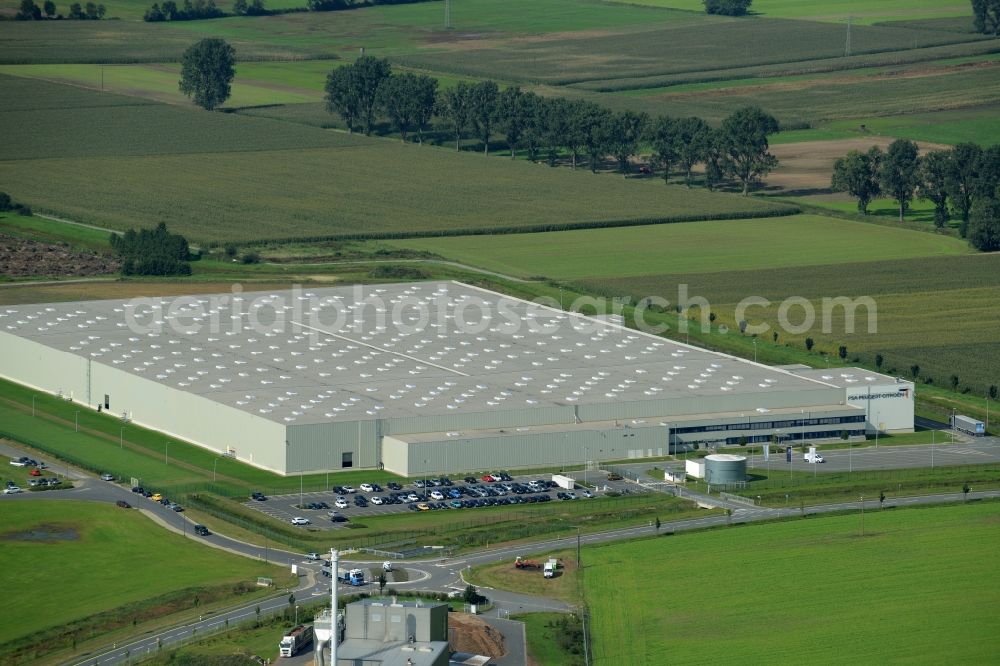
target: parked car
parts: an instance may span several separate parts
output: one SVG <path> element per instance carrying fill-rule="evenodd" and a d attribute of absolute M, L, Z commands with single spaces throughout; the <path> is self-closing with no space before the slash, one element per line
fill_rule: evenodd
<path fill-rule="evenodd" d="M 608 474 L 607 479 L 609 481 L 619 481 L 623 479 L 622 475 L 616 472 L 612 472 Z"/>
<path fill-rule="evenodd" d="M 140 486 L 136 486 L 131 489 L 131 492 L 135 493 L 140 494 L 144 493 L 144 488 Z"/>
<path fill-rule="evenodd" d="M 33 478 L 29 479 L 28 483 L 30 487 L 36 487 L 39 485 L 40 481 L 39 479 Z"/>
<path fill-rule="evenodd" d="M 384 501 L 382 497 L 376 495 L 376 496 L 371 497 L 371 500 L 370 500 L 373 505 L 383 505 Z"/>
<path fill-rule="evenodd" d="M 335 502 L 335 506 L 341 509 L 346 508 L 350 505 L 345 498 L 338 498 Z"/>
<path fill-rule="evenodd" d="M 444 495 L 441 491 L 437 490 L 435 490 L 430 493 L 430 497 L 435 500 L 442 500 L 444 499 Z"/>
<path fill-rule="evenodd" d="M 290 522 L 294 525 L 307 525 L 311 523 L 307 518 L 301 517 L 293 517 Z"/>
<path fill-rule="evenodd" d="M 41 471 L 37 468 L 33 468 L 29 473 L 30 476 L 37 477 L 41 476 Z"/>
<path fill-rule="evenodd" d="M 62 483 L 61 479 L 60 479 L 56 477 L 51 477 L 48 481 L 49 486 L 54 486 L 59 485 Z"/>
<path fill-rule="evenodd" d="M 194 529 L 195 534 L 202 536 L 209 536 L 211 533 L 205 526 L 200 524 L 196 524 L 193 529 Z"/>
<path fill-rule="evenodd" d="M 402 486 L 399 484 L 395 482 L 390 482 L 386 485 L 390 490 L 397 491 L 398 491 L 402 490 Z"/>
<path fill-rule="evenodd" d="M 151 500 L 155 502 L 160 502 L 163 498 L 163 496 L 159 493 L 153 493 L 150 497 Z"/>
<path fill-rule="evenodd" d="M 346 494 L 352 494 L 357 492 L 355 488 L 351 486 L 344 486 L 343 489 L 343 493 Z"/>
<path fill-rule="evenodd" d="M 105 473 L 100 476 L 101 480 L 106 481 L 114 481 L 115 477 L 111 474 L 109 473 Z"/>
<path fill-rule="evenodd" d="M 426 503 L 418 503 L 416 506 L 417 509 L 421 511 L 426 511 L 430 509 L 429 505 Z"/>
<path fill-rule="evenodd" d="M 23 467 L 27 466 L 27 458 L 22 458 L 16 459 L 11 459 L 9 465 L 17 467 Z"/>
<path fill-rule="evenodd" d="M 132 508 L 131 505 L 127 502 L 123 500 L 118 500 L 115 505 L 121 508 L 128 509 Z"/>
<path fill-rule="evenodd" d="M 338 523 L 348 522 L 349 519 L 347 517 L 340 514 L 335 514 L 330 517 L 331 522 Z"/>
<path fill-rule="evenodd" d="M 258 501 L 266 501 L 267 498 L 262 492 L 256 491 L 251 494 L 251 499 Z"/>
<path fill-rule="evenodd" d="M 183 512 L 184 510 L 182 506 L 176 503 L 172 502 L 167 507 L 176 512 Z"/>
<path fill-rule="evenodd" d="M 312 561 L 318 561 L 321 559 L 320 555 L 316 552 L 310 552 L 305 555 L 305 556 L 307 560 Z"/>
<path fill-rule="evenodd" d="M 374 489 L 371 483 L 361 483 L 360 486 L 361 491 L 364 492 L 369 493 L 374 492 Z"/>
<path fill-rule="evenodd" d="M 3 489 L 3 494 L 14 494 L 22 492 L 21 488 L 15 485 L 10 485 Z"/>

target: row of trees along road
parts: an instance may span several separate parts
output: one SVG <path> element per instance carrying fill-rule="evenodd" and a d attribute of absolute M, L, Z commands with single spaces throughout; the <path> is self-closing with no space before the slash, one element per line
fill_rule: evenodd
<path fill-rule="evenodd" d="M 859 212 L 867 215 L 869 204 L 878 197 L 887 196 L 895 200 L 899 210 L 899 218 L 902 222 L 913 198 L 922 198 L 935 204 L 934 221 L 936 227 L 943 228 L 954 214 L 962 219 L 959 229 L 962 236 L 982 238 L 983 224 L 990 228 L 990 215 L 976 214 L 990 210 L 996 205 L 1000 186 L 1000 144 L 984 149 L 974 143 L 962 143 L 949 150 L 931 151 L 920 157 L 917 145 L 910 140 L 900 139 L 891 143 L 886 151 L 874 146 L 866 152 L 853 151 L 835 162 L 831 184 L 833 190 L 846 192 L 856 198 Z"/>
<path fill-rule="evenodd" d="M 641 167 L 645 171 L 661 170 L 665 182 L 675 167 L 682 169 L 686 185 L 691 186 L 693 166 L 703 162 L 709 189 L 729 176 L 741 183 L 744 195 L 777 165 L 777 159 L 769 153 L 768 136 L 778 131 L 778 121 L 756 107 L 743 107 L 724 120 L 718 130 L 696 117 L 678 119 L 662 116 L 655 118 L 629 111 L 615 113 L 590 101 L 544 98 L 515 86 L 501 90 L 495 81 L 463 82 L 440 92 L 436 78 L 409 73 L 393 74 L 389 61 L 365 55 L 353 63 L 330 71 L 325 88 L 328 111 L 338 114 L 352 133 L 356 128 L 372 135 L 380 117 L 385 117 L 404 142 L 412 132 L 421 144 L 435 116 L 453 133 L 456 151 L 469 133 L 481 143 L 484 154 L 488 154 L 492 138 L 502 135 L 513 159 L 521 148 L 535 161 L 543 151 L 550 165 L 554 166 L 561 150 L 569 154 L 573 168 L 585 156 L 593 172 L 608 154 L 614 157 L 622 174 L 629 173 L 631 160 L 644 144 L 652 149 L 650 165 Z"/>

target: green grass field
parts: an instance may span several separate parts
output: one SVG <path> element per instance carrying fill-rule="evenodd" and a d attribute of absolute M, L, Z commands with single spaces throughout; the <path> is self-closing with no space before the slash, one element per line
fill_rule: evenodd
<path fill-rule="evenodd" d="M 8 605 L 17 609 L 17 620 L 0 623 L 0 644 L 36 632 L 44 631 L 105 611 L 170 592 L 193 588 L 254 581 L 257 576 L 277 576 L 277 568 L 199 545 L 179 535 L 165 531 L 137 511 L 120 509 L 112 505 L 80 501 L 73 503 L 37 500 L 32 502 L 0 502 L 2 521 L 0 560 L 7 579 L 25 583 L 8 586 L 5 594 Z M 24 534 L 31 531 L 63 532 L 72 535 L 65 539 L 27 539 Z M 58 592 L 42 594 L 37 583 L 43 577 L 58 577 Z"/>
<path fill-rule="evenodd" d="M 967 254 L 969 250 L 964 241 L 815 215 L 799 215 L 773 219 L 704 221 L 696 224 L 669 224 L 648 228 L 602 229 L 504 236 L 485 243 L 473 236 L 391 241 L 391 246 L 431 252 L 470 264 L 518 276 L 544 275 L 552 279 L 567 280 L 618 278 L 661 272 L 666 268 L 683 274 L 708 273 L 723 270 L 756 270 L 932 256 Z M 550 249 L 558 244 L 560 251 L 554 256 Z"/>
<path fill-rule="evenodd" d="M 661 664 L 666 654 L 672 663 L 803 663 L 944 663 L 957 659 L 973 663 L 992 663 L 998 655 L 994 637 L 1000 630 L 1000 616 L 984 611 L 1000 602 L 1000 590 L 988 582 L 1000 575 L 1000 565 L 992 553 L 1000 531 L 1000 504 L 990 503 L 903 511 L 865 512 L 865 535 L 862 539 L 858 514 L 735 528 L 584 549 L 584 587 L 592 619 L 594 665 Z"/>
<path fill-rule="evenodd" d="M 971 25 L 971 12 L 968 3 L 955 0 L 881 0 L 874 2 L 862 0 L 832 0 L 825 2 L 802 0 L 754 0 L 752 7 L 753 14 L 765 17 L 806 19 L 818 21 L 843 22 L 850 18 L 857 24 L 866 24 L 885 21 L 923 19 L 945 17 L 968 17 Z M 696 12 L 704 11 L 702 0 L 620 0 L 626 3 L 686 10 Z"/>

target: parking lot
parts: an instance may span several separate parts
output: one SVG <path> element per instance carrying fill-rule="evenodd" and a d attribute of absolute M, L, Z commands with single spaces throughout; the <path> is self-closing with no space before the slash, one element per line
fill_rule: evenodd
<path fill-rule="evenodd" d="M 543 478 L 551 475 L 513 476 L 498 471 L 495 480 L 487 480 L 483 477 L 450 478 L 446 477 L 415 480 L 396 487 L 372 481 L 373 487 L 335 487 L 329 491 L 298 493 L 267 497 L 262 500 L 250 498 L 243 504 L 248 507 L 290 524 L 294 518 L 305 518 L 310 522 L 302 527 L 338 528 L 348 526 L 351 520 L 383 515 L 453 510 L 473 511 L 486 506 L 518 506 L 557 501 L 587 500 L 596 493 L 583 489 L 568 491 Z"/>

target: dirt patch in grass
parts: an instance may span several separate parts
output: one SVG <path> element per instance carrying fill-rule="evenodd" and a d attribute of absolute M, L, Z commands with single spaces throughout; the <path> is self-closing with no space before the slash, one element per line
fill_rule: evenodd
<path fill-rule="evenodd" d="M 486 623 L 479 617 L 462 613 L 451 613 L 448 618 L 449 628 L 449 642 L 452 650 L 456 651 L 489 656 L 495 658 L 502 657 L 506 652 L 504 645 L 504 636 L 498 631 Z"/>
<path fill-rule="evenodd" d="M 45 543 L 52 543 L 62 541 L 79 541 L 79 533 L 72 525 L 42 524 L 25 531 L 16 531 L 0 534 L 0 540 L 7 541 L 19 541 Z"/>
<path fill-rule="evenodd" d="M 779 159 L 779 166 L 765 178 L 769 191 L 801 195 L 829 193 L 830 181 L 835 161 L 853 150 L 866 151 L 875 145 L 885 150 L 894 139 L 873 135 L 869 137 L 822 141 L 814 141 L 774 145 L 769 151 Z M 949 148 L 940 144 L 918 143 L 921 153 Z"/>

